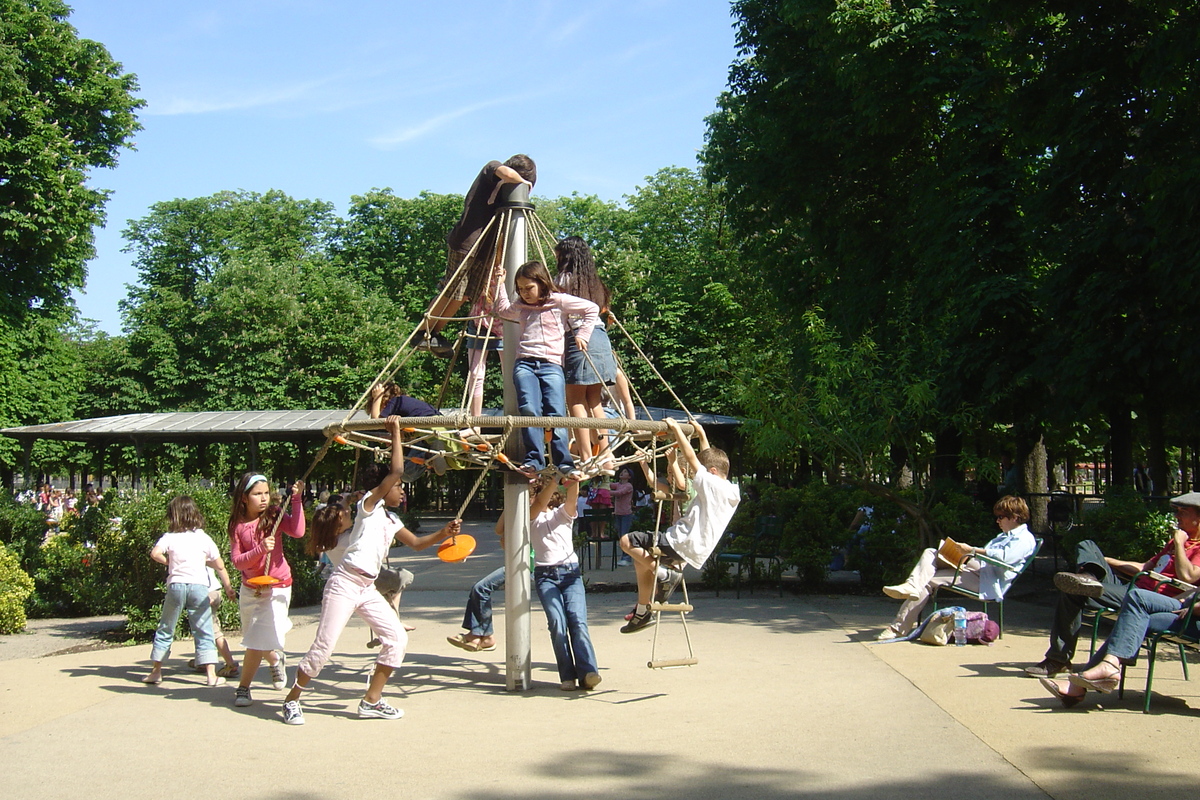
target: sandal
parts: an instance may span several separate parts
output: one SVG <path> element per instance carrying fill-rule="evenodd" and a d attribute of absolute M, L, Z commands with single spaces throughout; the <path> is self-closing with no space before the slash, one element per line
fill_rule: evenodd
<path fill-rule="evenodd" d="M 479 642 L 482 640 L 478 639 L 468 639 L 466 634 L 458 634 L 458 635 L 446 638 L 448 642 L 453 645 L 469 652 L 476 652 L 480 650 Z"/>
<path fill-rule="evenodd" d="M 1057 681 L 1049 678 L 1043 677 L 1038 679 L 1042 686 L 1053 695 L 1059 699 L 1064 708 L 1071 708 L 1078 704 L 1087 695 L 1071 695 L 1061 689 Z"/>
<path fill-rule="evenodd" d="M 496 646 L 494 641 L 489 645 L 483 645 L 483 638 L 478 638 L 468 639 L 466 634 L 461 634 L 451 637 L 447 637 L 447 641 L 451 644 L 455 646 L 470 652 L 489 651 L 495 650 Z"/>
<path fill-rule="evenodd" d="M 1091 679 L 1086 678 L 1079 674 L 1072 674 L 1067 677 L 1072 685 L 1106 694 L 1110 693 L 1117 688 L 1121 674 L 1121 667 L 1104 660 L 1099 666 L 1103 665 L 1109 668 L 1109 673 L 1102 677 Z"/>

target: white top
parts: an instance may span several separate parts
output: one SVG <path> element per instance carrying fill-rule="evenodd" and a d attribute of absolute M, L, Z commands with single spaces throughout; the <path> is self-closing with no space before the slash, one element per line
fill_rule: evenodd
<path fill-rule="evenodd" d="M 213 540 L 201 528 L 187 531 L 164 533 L 154 547 L 160 548 L 168 558 L 168 568 L 167 583 L 201 584 L 207 586 L 209 582 L 206 562 L 219 558 L 219 552 Z"/>
<path fill-rule="evenodd" d="M 702 567 L 722 536 L 740 501 L 740 491 L 737 486 L 701 467 L 693 477 L 691 484 L 695 494 L 678 520 L 663 533 L 663 540 L 690 565 L 698 569 Z"/>
<path fill-rule="evenodd" d="M 573 518 L 564 503 L 555 509 L 548 509 L 542 512 L 531 522 L 531 538 L 537 566 L 555 566 L 575 562 L 576 558 L 572 534 Z"/>
<path fill-rule="evenodd" d="M 358 511 L 350 533 L 349 542 L 340 561 L 342 567 L 355 569 L 368 576 L 377 576 L 390 549 L 395 535 L 403 526 L 399 519 L 385 508 L 382 502 L 377 502 L 373 510 L 367 513 L 364 504 L 369 494 L 358 502 Z M 331 563 L 338 564 L 332 551 L 330 557 Z"/>
<path fill-rule="evenodd" d="M 351 540 L 351 536 L 353 532 L 353 528 L 344 531 L 340 534 L 335 545 L 325 553 L 327 559 L 330 565 L 335 568 L 342 563 Z"/>

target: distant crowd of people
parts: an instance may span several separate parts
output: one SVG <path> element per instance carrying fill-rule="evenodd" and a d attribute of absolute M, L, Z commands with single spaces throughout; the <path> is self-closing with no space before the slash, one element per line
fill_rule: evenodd
<path fill-rule="evenodd" d="M 101 498 L 92 483 L 87 483 L 82 493 L 77 494 L 74 489 L 57 489 L 47 482 L 24 490 L 16 495 L 16 499 L 19 503 L 31 505 L 43 513 L 49 525 L 57 525 L 66 517 L 73 514 L 82 514 L 88 507 L 99 504 Z"/>

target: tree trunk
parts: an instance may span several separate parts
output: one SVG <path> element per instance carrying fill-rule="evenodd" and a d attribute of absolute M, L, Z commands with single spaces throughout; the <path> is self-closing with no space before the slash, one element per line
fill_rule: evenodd
<path fill-rule="evenodd" d="M 1022 467 L 1024 493 L 1028 499 L 1031 515 L 1029 523 L 1030 529 L 1036 532 L 1045 532 L 1048 527 L 1047 513 L 1048 499 L 1046 495 L 1049 489 L 1047 470 L 1047 454 L 1043 437 L 1039 435 L 1025 456 Z"/>
<path fill-rule="evenodd" d="M 944 428 L 935 435 L 935 455 L 933 463 L 933 480 L 935 484 L 944 482 L 962 486 L 965 481 L 965 475 L 961 468 L 961 455 L 963 446 L 962 435 L 956 428 Z"/>
<path fill-rule="evenodd" d="M 1110 471 L 1110 489 L 1129 489 L 1133 483 L 1133 429 L 1131 411 L 1127 404 L 1116 403 L 1111 406 L 1108 416 L 1109 426 L 1109 441 L 1111 456 L 1109 465 Z"/>
<path fill-rule="evenodd" d="M 1154 402 L 1147 410 L 1146 420 L 1148 440 L 1148 463 L 1150 480 L 1150 494 L 1156 496 L 1162 496 L 1171 494 L 1171 476 L 1168 468 L 1164 430 L 1164 415 L 1161 406 Z"/>

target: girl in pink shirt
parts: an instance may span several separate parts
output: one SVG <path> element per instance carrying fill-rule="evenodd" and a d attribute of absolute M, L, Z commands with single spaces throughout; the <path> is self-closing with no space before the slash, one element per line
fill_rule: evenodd
<path fill-rule="evenodd" d="M 290 567 L 284 555 L 283 539 L 275 534 L 275 521 L 283 511 L 279 506 L 270 506 L 270 489 L 266 476 L 247 472 L 239 481 L 234 491 L 228 531 L 231 544 L 231 560 L 242 576 L 239 603 L 245 652 L 234 704 L 241 707 L 252 705 L 250 684 L 264 656 L 270 667 L 274 689 L 281 690 L 287 685 L 283 638 L 291 626 L 289 615 L 292 580 Z M 278 530 L 294 539 L 305 535 L 305 519 L 302 506 L 303 482 L 297 481 L 293 488 L 290 500 L 291 512 L 284 515 Z M 278 580 L 276 584 L 257 589 L 247 584 L 248 579 L 266 574 Z"/>
<path fill-rule="evenodd" d="M 586 353 L 588 341 L 599 318 L 599 306 L 585 299 L 557 292 L 548 271 L 539 261 L 529 261 L 517 270 L 514 282 L 520 299 L 510 304 L 505 288 L 504 272 L 501 266 L 495 316 L 520 324 L 520 333 L 513 375 L 520 415 L 534 417 L 566 417 L 565 378 L 562 365 L 566 332 L 574 327 L 577 347 Z M 540 428 L 522 428 L 522 436 L 526 452 L 521 471 L 531 478 L 545 468 L 544 433 Z M 573 464 L 566 428 L 555 428 L 551 443 L 551 457 L 554 465 L 563 476 L 576 481 L 586 478 Z M 581 317 L 583 321 L 576 326 L 569 324 L 569 316 Z"/>

